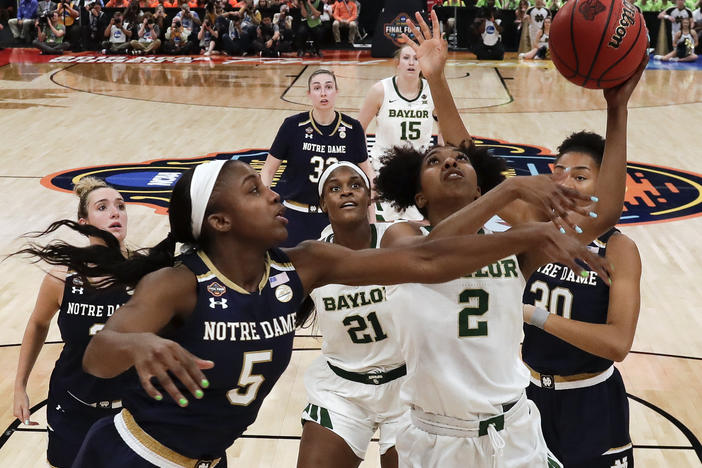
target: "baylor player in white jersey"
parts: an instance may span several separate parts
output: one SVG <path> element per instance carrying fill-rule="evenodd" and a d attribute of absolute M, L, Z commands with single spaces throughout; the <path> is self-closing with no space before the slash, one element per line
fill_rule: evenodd
<path fill-rule="evenodd" d="M 404 425 L 407 407 L 400 402 L 399 393 L 406 374 L 406 369 L 392 325 L 391 315 L 394 309 L 389 299 L 398 286 L 350 286 L 331 284 L 314 290 L 310 295 L 315 307 L 318 327 L 323 337 L 322 354 L 305 372 L 305 382 L 309 403 L 301 414 L 304 425 L 298 467 L 345 466 L 356 467 L 365 456 L 368 445 L 374 433 L 378 430 L 381 459 L 381 465 L 385 468 L 397 466 L 397 456 L 394 448 L 397 431 Z M 320 205 L 329 216 L 333 232 L 319 240 L 339 244 L 351 248 L 379 248 L 384 234 L 390 223 L 369 224 L 367 209 L 370 202 L 369 181 L 361 169 L 351 163 L 343 162 L 329 167 L 319 180 Z"/>
<path fill-rule="evenodd" d="M 606 148 L 595 194 L 589 197 L 556 185 L 558 179 L 545 176 L 513 177 L 501 183 L 505 163 L 474 144 L 453 102 L 443 70 L 447 56 L 447 43 L 440 38 L 438 19 L 432 11 L 433 34 L 418 13 L 416 17 L 422 31 L 408 23 L 420 46 L 410 41 L 430 85 L 445 139 L 456 146 L 440 146 L 424 152 L 396 148 L 386 156 L 375 183 L 380 200 L 392 202 L 399 210 L 414 204 L 434 228 L 429 232 L 413 223 L 395 223 L 383 236 L 382 247 L 394 247 L 431 238 L 477 232 L 496 212 L 518 230 L 541 224 L 533 222 L 550 219 L 560 227 L 561 234 L 554 228 L 553 245 L 513 250 L 519 261 L 509 256 L 464 278 L 439 285 L 404 289 L 392 299 L 405 314 L 394 322 L 408 369 L 408 379 L 402 390 L 410 406 L 411 421 L 398 436 L 397 448 L 401 465 L 421 468 L 450 466 L 544 468 L 561 466 L 545 446 L 538 409 L 524 397 L 528 377 L 518 359 L 521 300 L 517 266 L 526 277 L 553 256 L 564 255 L 553 250 L 577 242 L 583 260 L 597 264 L 584 244 L 616 224 L 621 214 L 625 192 L 627 103 L 645 67 L 646 59 L 632 78 L 622 85 L 605 91 L 608 113 Z M 572 200 L 596 201 L 597 214 L 591 205 L 578 207 Z M 582 265 L 568 259 L 571 268 L 585 275 Z M 593 268 L 609 278 L 606 268 Z"/>
<path fill-rule="evenodd" d="M 380 157 L 393 146 L 408 144 L 419 150 L 427 149 L 431 145 L 434 126 L 434 104 L 428 84 L 421 76 L 415 52 L 408 45 L 396 50 L 395 57 L 397 71 L 395 75 L 379 81 L 371 87 L 362 105 L 358 116 L 362 126 L 366 132 L 371 121 L 376 118 L 375 140 L 370 151 L 371 162 L 376 171 L 381 168 Z M 376 221 L 392 221 L 400 218 L 420 221 L 424 217 L 412 207 L 405 212 L 398 212 L 387 204 L 376 204 Z"/>

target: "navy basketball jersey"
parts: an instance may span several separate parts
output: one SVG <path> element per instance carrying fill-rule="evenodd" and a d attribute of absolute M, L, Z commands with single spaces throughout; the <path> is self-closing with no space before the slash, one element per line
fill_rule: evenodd
<path fill-rule="evenodd" d="M 103 328 L 106 321 L 122 305 L 127 302 L 130 296 L 125 288 L 117 286 L 98 289 L 92 286 L 89 281 L 70 271 L 66 277 L 62 301 L 57 320 L 62 339 L 65 343 L 51 376 L 49 393 L 57 398 L 67 391 L 77 404 L 84 403 L 99 407 L 108 406 L 109 402 L 120 399 L 120 395 L 123 390 L 120 377 L 113 379 L 100 379 L 84 372 L 82 366 L 82 358 L 90 339 Z"/>
<path fill-rule="evenodd" d="M 588 277 L 580 276 L 564 265 L 556 263 L 549 263 L 537 269 L 527 281 L 523 296 L 523 304 L 531 304 L 569 319 L 592 323 L 604 324 L 607 320 L 610 287 L 593 271 L 588 271 Z M 612 366 L 612 361 L 596 356 L 580 349 L 536 327 L 524 324 L 523 361 L 536 371 L 543 374 L 568 375 L 601 372 Z M 608 239 L 620 232 L 614 228 L 590 244 L 589 249 L 597 251 L 600 256 L 605 257 Z"/>
<path fill-rule="evenodd" d="M 256 292 L 248 292 L 225 277 L 203 251 L 181 256 L 181 262 L 197 276 L 197 302 L 194 310 L 181 326 L 163 337 L 175 341 L 194 355 L 215 362 L 214 368 L 203 371 L 210 384 L 201 400 L 197 400 L 180 384 L 181 391 L 189 400 L 188 407 L 182 408 L 164 392 L 164 400 L 157 402 L 142 389 L 128 393 L 124 400 L 125 406 L 132 414 L 137 424 L 149 435 L 165 446 L 185 456 L 197 459 L 218 458 L 253 423 L 263 401 L 288 365 L 291 356 L 295 325 L 295 313 L 303 298 L 303 287 L 293 265 L 280 249 L 270 249 L 267 255 L 266 270 Z"/>
<path fill-rule="evenodd" d="M 324 170 L 329 166 L 339 161 L 348 161 L 358 164 L 366 161 L 368 157 L 364 131 L 358 121 L 344 114 L 336 112 L 336 117 L 331 125 L 323 126 L 316 122 L 312 116 L 312 112 L 308 111 L 286 118 L 279 130 L 269 151 L 275 158 L 288 161 L 286 167 L 275 189 L 283 199 L 317 206 L 318 200 L 317 184 Z"/>

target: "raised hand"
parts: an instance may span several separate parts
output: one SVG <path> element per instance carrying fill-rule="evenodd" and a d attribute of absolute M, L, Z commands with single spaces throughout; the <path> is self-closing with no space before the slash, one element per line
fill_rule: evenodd
<path fill-rule="evenodd" d="M 153 378 L 157 379 L 165 391 L 182 407 L 188 406 L 188 400 L 179 390 L 170 375 L 177 378 L 190 392 L 197 400 L 204 396 L 202 390 L 208 387 L 209 383 L 201 370 L 215 367 L 213 362 L 198 358 L 173 341 L 161 338 L 151 333 L 143 333 L 132 351 L 134 365 L 144 389 L 153 399 L 160 400 L 164 397 L 154 386 L 152 382 Z"/>
<path fill-rule="evenodd" d="M 585 263 L 595 272 L 600 276 L 604 282 L 611 285 L 610 274 L 610 264 L 605 258 L 593 252 L 576 238 L 571 236 L 561 234 L 551 223 L 529 223 L 514 229 L 537 229 L 543 240 L 538 248 L 549 262 L 559 263 L 567 266 L 576 274 L 585 276 L 589 273 L 580 265 L 578 264 L 577 259 Z"/>
<path fill-rule="evenodd" d="M 609 108 L 622 107 L 626 107 L 630 98 L 640 79 L 646 67 L 650 57 L 645 53 L 639 66 L 632 76 L 626 81 L 615 87 L 604 89 L 603 93 Z"/>
<path fill-rule="evenodd" d="M 431 11 L 432 30 L 431 31 L 419 12 L 414 14 L 420 29 L 418 29 L 410 19 L 407 23 L 415 38 L 416 42 L 403 33 L 401 36 L 402 41 L 411 46 L 416 53 L 422 73 L 428 78 L 437 75 L 442 75 L 448 54 L 448 43 L 441 36 L 439 22 L 435 12 Z"/>

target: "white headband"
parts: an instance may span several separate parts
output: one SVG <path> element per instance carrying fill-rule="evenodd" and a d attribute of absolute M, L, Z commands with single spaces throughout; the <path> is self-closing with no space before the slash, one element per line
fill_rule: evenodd
<path fill-rule="evenodd" d="M 221 169 L 226 161 L 224 160 L 216 160 L 200 164 L 195 168 L 190 187 L 191 211 L 191 225 L 193 237 L 196 241 L 199 239 L 205 213 L 213 188 Z"/>
<path fill-rule="evenodd" d="M 324 185 L 326 181 L 333 171 L 341 167 L 349 167 L 361 176 L 365 183 L 367 188 L 370 189 L 370 183 L 367 175 L 363 171 L 362 169 L 355 164 L 347 161 L 341 161 L 331 165 L 325 169 L 320 178 L 318 182 L 318 195 L 321 197 L 323 190 Z"/>

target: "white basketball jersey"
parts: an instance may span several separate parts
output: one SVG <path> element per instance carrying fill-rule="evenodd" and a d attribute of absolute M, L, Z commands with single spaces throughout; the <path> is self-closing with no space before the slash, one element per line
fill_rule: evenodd
<path fill-rule="evenodd" d="M 316 306 L 318 325 L 323 336 L 322 353 L 331 364 L 351 372 L 365 373 L 373 370 L 386 371 L 399 367 L 403 361 L 396 335 L 392 325 L 391 315 L 394 307 L 388 298 L 398 286 L 351 286 L 331 284 L 313 290 L 311 296 Z M 371 223 L 372 237 L 371 248 L 378 248 L 384 233 L 392 223 Z M 322 240 L 333 243 L 333 233 Z"/>
<path fill-rule="evenodd" d="M 398 89 L 395 76 L 381 80 L 384 90 L 384 98 L 376 119 L 376 127 L 375 142 L 370 152 L 374 167 L 377 171 L 380 167 L 378 160 L 385 151 L 395 145 L 411 144 L 414 148 L 423 149 L 430 147 L 434 120 L 433 118 L 434 104 L 427 81 L 422 79 L 422 90 L 414 99 L 409 100 L 401 96 Z"/>
<path fill-rule="evenodd" d="M 440 284 L 407 284 L 400 287 L 393 297 L 393 306 L 397 311 L 393 316 L 395 332 L 398 336 L 408 375 L 402 390 L 402 397 L 404 401 L 429 413 L 471 420 L 503 412 L 501 405 L 518 399 L 529 382 L 529 373 L 520 357 L 520 342 L 522 338 L 522 296 L 523 280 L 516 257 L 511 255 L 468 276 Z"/>

